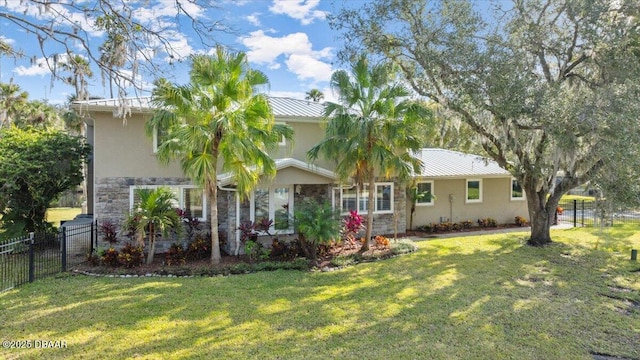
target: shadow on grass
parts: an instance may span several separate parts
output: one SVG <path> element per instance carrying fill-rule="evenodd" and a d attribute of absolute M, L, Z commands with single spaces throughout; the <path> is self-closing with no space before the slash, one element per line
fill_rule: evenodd
<path fill-rule="evenodd" d="M 544 248 L 534 248 L 524 245 L 524 237 L 494 235 L 462 240 L 458 238 L 422 242 L 417 253 L 328 273 L 311 273 L 280 271 L 239 276 L 206 278 L 121 279 L 69 277 L 40 282 L 0 296 L 4 310 L 0 316 L 4 336 L 11 338 L 30 336 L 69 341 L 68 349 L 29 349 L 8 352 L 11 357 L 83 358 L 88 352 L 95 358 L 123 359 L 138 356 L 153 358 L 372 358 L 423 358 L 438 359 L 461 358 L 587 358 L 592 351 L 639 359 L 638 334 L 640 323 L 637 314 L 625 314 L 610 306 L 613 299 L 600 296 L 610 283 L 609 275 L 603 272 L 610 260 L 600 252 L 585 253 L 562 243 Z"/>

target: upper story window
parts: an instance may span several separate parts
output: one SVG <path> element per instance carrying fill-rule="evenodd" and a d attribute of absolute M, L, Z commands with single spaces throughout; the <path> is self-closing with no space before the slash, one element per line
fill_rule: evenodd
<path fill-rule="evenodd" d="M 418 197 L 416 200 L 416 205 L 425 206 L 429 206 L 434 204 L 434 196 L 433 198 L 434 190 L 434 185 L 433 181 L 424 181 L 417 183 L 417 193 Z"/>
<path fill-rule="evenodd" d="M 342 213 L 347 213 L 353 210 L 357 210 L 359 214 L 364 214 L 368 213 L 368 205 L 369 187 L 365 184 L 363 191 L 358 191 L 356 187 L 348 188 L 334 188 L 332 202 L 334 208 L 340 208 Z M 394 185 L 391 181 L 387 183 L 376 183 L 374 195 L 374 213 L 380 214 L 393 213 L 394 197 Z"/>
<path fill-rule="evenodd" d="M 482 202 L 482 179 L 470 179 L 466 181 L 466 203 L 478 203 Z"/>
<path fill-rule="evenodd" d="M 164 129 L 160 129 L 156 128 L 155 129 L 153 133 L 153 152 L 154 154 L 158 152 L 158 149 L 162 142 L 167 140 L 168 136 L 168 132 Z"/>
<path fill-rule="evenodd" d="M 522 187 L 516 179 L 512 179 L 511 182 L 511 200 L 523 200 L 524 198 L 524 193 Z"/>

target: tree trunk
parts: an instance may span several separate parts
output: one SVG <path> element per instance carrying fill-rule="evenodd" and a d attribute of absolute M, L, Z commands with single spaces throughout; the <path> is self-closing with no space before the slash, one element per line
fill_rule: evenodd
<path fill-rule="evenodd" d="M 214 175 L 214 179 L 213 183 L 209 182 L 206 185 L 209 193 L 210 203 L 211 240 L 211 264 L 219 264 L 221 261 L 221 255 L 219 242 L 218 225 L 217 191 L 216 178 Z"/>
<path fill-rule="evenodd" d="M 369 179 L 368 206 L 367 222 L 365 234 L 365 240 L 362 245 L 361 251 L 363 252 L 369 250 L 369 243 L 372 236 L 373 224 L 373 219 L 375 207 L 374 199 L 375 191 L 375 178 L 373 170 L 370 171 Z"/>
<path fill-rule="evenodd" d="M 553 200 L 553 196 L 547 200 L 547 194 L 542 192 L 536 193 L 530 195 L 527 191 L 527 197 L 531 228 L 531 235 L 527 242 L 530 246 L 543 246 L 552 242 L 550 235 L 550 226 L 552 225 L 557 206 L 558 200 Z"/>
<path fill-rule="evenodd" d="M 153 224 L 149 224 L 149 250 L 147 260 L 147 264 L 151 264 L 152 263 L 154 259 L 155 249 L 155 231 L 154 226 Z"/>

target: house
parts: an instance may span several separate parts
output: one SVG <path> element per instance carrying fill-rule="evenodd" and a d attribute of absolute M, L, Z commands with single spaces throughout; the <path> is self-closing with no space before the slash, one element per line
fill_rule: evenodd
<path fill-rule="evenodd" d="M 158 134 L 150 138 L 144 134 L 144 124 L 153 113 L 149 98 L 103 99 L 77 102 L 73 105 L 87 114 L 87 138 L 94 150 L 89 168 L 87 208 L 97 220 L 122 221 L 134 204 L 134 189 L 167 186 L 173 190 L 178 200 L 176 205 L 192 216 L 208 221 L 207 200 L 202 191 L 184 176 L 178 164 L 162 165 L 156 159 Z M 226 251 L 232 253 L 238 248 L 239 239 L 238 224 L 266 218 L 274 221 L 270 232 L 281 236 L 293 235 L 293 227 L 289 219 L 298 204 L 306 198 L 330 201 L 334 207 L 366 213 L 367 192 L 359 190 L 352 184 L 339 184 L 333 170 L 333 162 L 324 159 L 312 164 L 308 163 L 306 151 L 325 136 L 320 120 L 325 106 L 318 103 L 288 98 L 269 97 L 276 121 L 289 124 L 295 132 L 293 143 L 282 142 L 273 154 L 277 170 L 276 177 L 262 180 L 247 200 L 239 200 L 229 174 L 219 174 L 218 193 L 219 226 L 222 237 L 226 239 Z M 420 189 L 430 188 L 436 196 L 427 203 L 421 201 L 414 216 L 417 225 L 448 217 L 453 220 L 488 216 L 493 213 L 499 221 L 508 220 L 511 214 L 526 214 L 525 201 L 511 201 L 509 174 L 492 164 L 486 173 L 471 170 L 466 172 L 456 168 L 447 174 L 448 164 L 456 163 L 447 158 L 430 159 L 432 154 L 453 154 L 464 159 L 468 156 L 458 153 L 426 149 L 419 154 L 428 165 L 422 174 L 415 174 L 420 180 Z M 375 187 L 374 233 L 405 232 L 408 224 L 408 206 L 405 185 L 391 179 L 378 178 Z M 470 192 L 479 194 L 479 198 L 465 193 L 465 181 Z M 483 162 L 478 161 L 474 169 L 482 169 Z M 514 205 L 508 214 L 504 209 L 509 204 Z M 122 119 L 123 110 L 127 112 L 127 118 Z M 452 204 L 447 199 L 448 194 L 452 195 Z"/>
<path fill-rule="evenodd" d="M 413 216 L 413 228 L 433 223 L 446 222 L 458 223 L 469 220 L 475 223 L 479 219 L 493 218 L 500 224 L 513 223 L 515 216 L 528 217 L 528 211 L 526 197 L 519 183 L 513 178 L 509 172 L 503 169 L 495 162 L 482 157 L 450 150 L 425 148 L 415 155 L 424 163 L 423 170 L 415 176 L 418 192 L 426 195 L 417 199 Z M 407 214 L 411 212 L 411 205 L 408 201 Z"/>

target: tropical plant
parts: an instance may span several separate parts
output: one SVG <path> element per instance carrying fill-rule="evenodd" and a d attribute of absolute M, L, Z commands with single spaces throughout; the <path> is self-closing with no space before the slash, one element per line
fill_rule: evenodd
<path fill-rule="evenodd" d="M 294 213 L 294 223 L 298 233 L 301 246 L 307 258 L 315 262 L 317 255 L 317 249 L 320 244 L 328 244 L 340 236 L 340 229 L 339 210 L 333 209 L 330 203 L 326 202 L 320 204 L 314 200 L 304 200 Z"/>
<path fill-rule="evenodd" d="M 408 89 L 396 79 L 395 69 L 387 62 L 371 66 L 365 55 L 361 55 L 351 65 L 351 73 L 341 70 L 333 73 L 330 84 L 333 91 L 338 95 L 339 103 L 327 102 L 324 115 L 327 119 L 324 139 L 309 150 L 307 154 L 312 161 L 322 156 L 328 159 L 337 159 L 336 172 L 343 183 L 353 177 L 360 191 L 368 184 L 368 209 L 365 242 L 361 250 L 368 250 L 373 226 L 375 177 L 377 173 L 386 176 L 396 175 L 402 180 L 408 179 L 414 171 L 420 170 L 421 164 L 410 152 L 418 150 L 422 144 L 415 135 L 417 125 L 431 116 L 431 112 L 423 103 L 410 100 Z"/>
<path fill-rule="evenodd" d="M 410 214 L 409 229 L 413 229 L 413 218 L 416 208 L 417 202 L 423 199 L 427 199 L 431 198 L 435 199 L 435 196 L 429 191 L 420 191 L 417 183 L 414 179 L 407 188 L 407 195 L 410 202 Z"/>
<path fill-rule="evenodd" d="M 551 242 L 550 229 L 559 200 L 569 190 L 601 175 L 612 194 L 636 192 L 625 184 L 636 184 L 640 147 L 640 134 L 637 130 L 640 111 L 638 96 L 640 89 L 640 21 L 636 0 L 601 1 L 547 0 L 520 0 L 510 3 L 498 2 L 492 11 L 478 12 L 474 1 L 397 1 L 377 0 L 360 7 L 345 7 L 330 19 L 335 28 L 344 30 L 345 56 L 365 50 L 397 63 L 414 91 L 453 112 L 477 134 L 487 156 L 511 173 L 521 186 L 527 199 L 531 231 L 528 244 L 541 247 Z M 636 203 L 638 196 L 622 196 Z M 619 192 L 620 186 L 628 188 Z"/>
<path fill-rule="evenodd" d="M 135 189 L 134 194 L 139 198 L 134 210 L 134 218 L 137 218 L 137 232 L 143 237 L 148 234 L 149 239 L 149 243 L 147 259 L 147 264 L 151 264 L 154 258 L 156 234 L 161 233 L 166 236 L 171 228 L 179 232 L 182 228 L 181 220 L 174 206 L 176 200 L 174 195 L 169 188 L 164 187 L 160 187 L 155 189 Z"/>
<path fill-rule="evenodd" d="M 217 190 L 219 165 L 221 170 L 230 173 L 240 196 L 246 197 L 258 182 L 261 174 L 269 177 L 275 175 L 275 163 L 267 151 L 278 146 L 283 137 L 291 141 L 293 133 L 289 126 L 275 123 L 272 111 L 266 96 L 255 93 L 259 88 L 268 84 L 268 79 L 263 73 L 250 69 L 245 52 L 229 52 L 218 46 L 212 56 L 198 55 L 193 57 L 189 85 L 174 85 L 163 79 L 156 81 L 152 98 L 157 110 L 145 126 L 149 137 L 159 128 L 167 133 L 166 140 L 158 146 L 158 159 L 165 164 L 178 159 L 185 174 L 203 188 L 209 199 L 212 249 L 211 261 L 218 264 L 221 259 L 218 230 Z"/>
<path fill-rule="evenodd" d="M 101 223 L 98 228 L 99 231 L 102 235 L 102 240 L 109 243 L 112 247 L 114 245 L 118 242 L 117 235 L 117 229 L 116 224 L 108 220 Z"/>
<path fill-rule="evenodd" d="M 315 88 L 310 90 L 305 93 L 305 99 L 307 100 L 311 100 L 314 102 L 318 102 L 323 99 L 324 99 L 324 94 L 319 89 Z"/>

